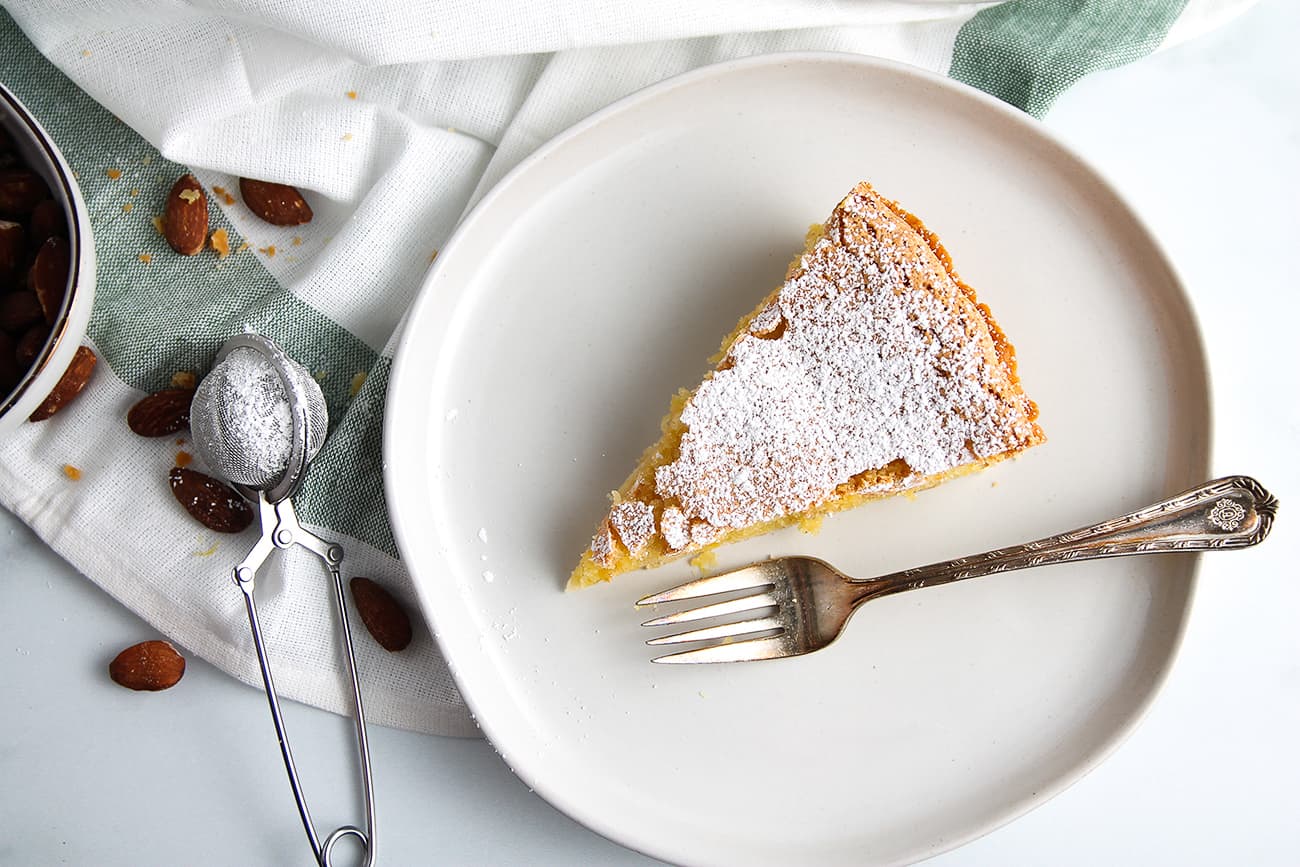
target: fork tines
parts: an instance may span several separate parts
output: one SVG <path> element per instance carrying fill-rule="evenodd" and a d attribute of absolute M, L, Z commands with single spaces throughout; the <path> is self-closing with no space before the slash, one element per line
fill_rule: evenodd
<path fill-rule="evenodd" d="M 726 572 L 693 580 L 656 594 L 647 595 L 635 603 L 639 607 L 691 599 L 737 591 L 771 587 L 774 583 L 768 575 L 766 569 L 761 568 L 763 564 L 756 566 L 747 566 Z"/>
<path fill-rule="evenodd" d="M 751 591 L 742 596 L 657 617 L 642 623 L 647 627 L 681 624 L 712 618 L 746 614 L 757 615 L 780 604 L 773 592 L 774 583 L 760 565 L 744 567 L 733 571 L 694 580 L 659 593 L 645 596 L 635 604 L 641 607 L 736 592 Z M 779 641 L 783 629 L 781 620 L 769 614 L 685 631 L 648 640 L 647 645 L 654 646 L 707 641 L 707 646 L 655 658 L 652 662 L 665 663 L 717 662 L 745 660 L 781 655 Z M 737 641 L 731 639 L 748 635 L 755 637 Z"/>

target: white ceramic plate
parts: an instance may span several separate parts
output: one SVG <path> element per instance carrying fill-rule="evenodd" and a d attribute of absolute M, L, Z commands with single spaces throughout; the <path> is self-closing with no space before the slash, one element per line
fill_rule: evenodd
<path fill-rule="evenodd" d="M 862 178 L 924 218 L 1017 345 L 1022 376 L 1051 441 L 1016 460 L 914 497 L 883 501 L 829 518 L 818 536 L 789 530 L 720 550 L 719 568 L 780 554 L 811 553 L 864 576 L 1030 539 L 1140 506 L 1207 479 L 1209 393 L 1197 327 L 1175 276 L 1151 236 L 1113 190 L 1034 121 L 973 90 L 901 65 L 842 55 L 782 55 L 706 68 L 638 93 L 570 129 L 518 167 L 474 211 L 442 254 L 409 318 L 390 386 L 385 447 L 390 511 L 420 598 L 463 693 L 488 737 L 525 782 L 569 815 L 621 843 L 670 861 L 713 864 L 892 863 L 921 858 L 967 841 L 1051 797 L 1099 761 L 1137 721 L 1171 664 L 1191 600 L 1196 555 L 1131 558 L 1017 573 L 884 599 L 863 609 L 836 646 L 799 659 L 725 666 L 652 666 L 634 599 L 693 576 L 685 562 L 570 595 L 561 588 L 614 489 L 652 439 L 673 390 L 696 383 L 721 336 L 778 281 L 806 231 Z"/>

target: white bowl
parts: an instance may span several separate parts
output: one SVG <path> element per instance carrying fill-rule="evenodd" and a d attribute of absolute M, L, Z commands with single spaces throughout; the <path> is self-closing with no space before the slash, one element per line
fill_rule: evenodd
<path fill-rule="evenodd" d="M 69 220 L 70 261 L 69 282 L 61 308 L 47 340 L 30 368 L 10 393 L 0 395 L 0 437 L 21 425 L 52 390 L 68 367 L 86 331 L 94 301 L 95 267 L 94 245 L 88 213 L 70 167 L 47 133 L 12 93 L 0 84 L 0 125 L 13 141 L 16 149 L 30 169 L 42 177 Z"/>

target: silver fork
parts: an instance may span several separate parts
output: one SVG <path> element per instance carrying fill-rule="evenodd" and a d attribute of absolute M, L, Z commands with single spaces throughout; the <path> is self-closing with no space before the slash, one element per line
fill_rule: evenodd
<path fill-rule="evenodd" d="M 1253 477 L 1234 476 L 1218 479 L 1121 517 L 1032 542 L 864 580 L 850 578 L 821 560 L 799 556 L 777 558 L 690 582 L 641 599 L 635 604 L 645 606 L 744 591 L 745 595 L 651 619 L 642 625 L 652 627 L 683 624 L 711 618 L 746 617 L 652 639 L 646 644 L 655 646 L 704 641 L 703 646 L 655 658 L 658 663 L 695 663 L 744 661 L 795 656 L 819 650 L 836 639 L 859 606 L 868 601 L 901 592 L 1035 566 L 1136 554 L 1240 548 L 1258 544 L 1268 535 L 1279 504 Z"/>

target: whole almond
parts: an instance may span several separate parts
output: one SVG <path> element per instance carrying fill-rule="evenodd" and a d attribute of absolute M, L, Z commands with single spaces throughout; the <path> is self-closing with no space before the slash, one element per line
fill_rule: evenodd
<path fill-rule="evenodd" d="M 53 390 L 32 413 L 28 420 L 35 422 L 47 420 L 81 393 L 91 377 L 97 361 L 95 353 L 87 347 L 81 345 L 76 351 L 71 363 Z"/>
<path fill-rule="evenodd" d="M 251 506 L 237 491 L 222 482 L 198 471 L 174 466 L 169 475 L 170 488 L 177 501 L 197 520 L 211 530 L 224 533 L 239 533 L 250 525 L 254 516 Z"/>
<path fill-rule="evenodd" d="M 27 366 L 20 367 L 17 359 L 14 341 L 6 332 L 0 331 L 0 399 L 3 399 L 18 382 Z"/>
<path fill-rule="evenodd" d="M 380 585 L 368 578 L 356 577 L 350 580 L 350 587 L 356 608 L 364 625 L 379 644 L 390 652 L 400 651 L 408 646 L 412 638 L 412 627 L 408 616 L 398 601 Z"/>
<path fill-rule="evenodd" d="M 160 640 L 150 640 L 133 645 L 123 650 L 113 659 L 108 668 L 111 679 L 123 687 L 139 691 L 158 691 L 167 689 L 177 684 L 183 677 L 186 665 L 185 660 L 170 643 Z"/>
<path fill-rule="evenodd" d="M 293 186 L 244 178 L 240 178 L 240 188 L 243 199 L 253 213 L 268 223 L 278 226 L 293 226 L 309 223 L 313 217 L 313 212 L 299 191 Z"/>
<path fill-rule="evenodd" d="M 36 293 L 47 324 L 52 326 L 57 318 L 67 291 L 70 266 L 70 243 L 61 237 L 50 237 L 39 248 L 29 274 L 29 288 Z"/>
<path fill-rule="evenodd" d="M 26 232 L 20 223 L 0 220 L 0 292 L 13 287 L 14 278 L 19 274 L 24 262 L 27 241 Z"/>
<path fill-rule="evenodd" d="M 43 319 L 43 313 L 38 295 L 30 290 L 18 290 L 0 297 L 0 329 L 14 334 L 19 333 L 32 324 Z"/>
<path fill-rule="evenodd" d="M 0 218 L 22 218 L 30 214 L 41 201 L 49 197 L 49 192 L 43 180 L 34 173 L 23 169 L 0 170 Z"/>
<path fill-rule="evenodd" d="M 183 255 L 195 255 L 203 249 L 206 243 L 209 221 L 207 197 L 202 187 L 193 175 L 187 174 L 177 180 L 166 199 L 164 217 L 164 237 L 173 250 Z"/>
<path fill-rule="evenodd" d="M 38 322 L 25 331 L 17 341 L 15 347 L 15 359 L 22 369 L 26 370 L 33 363 L 48 339 L 51 332 L 50 326 L 42 322 Z"/>
<path fill-rule="evenodd" d="M 130 409 L 127 416 L 127 424 L 134 433 L 146 437 L 158 437 L 172 434 L 187 427 L 189 423 L 190 407 L 195 388 L 167 388 L 143 398 Z"/>
<path fill-rule="evenodd" d="M 52 199 L 44 199 L 34 208 L 31 215 L 28 228 L 29 237 L 28 242 L 34 246 L 42 243 L 52 237 L 68 238 L 68 225 L 66 216 L 61 206 Z"/>

